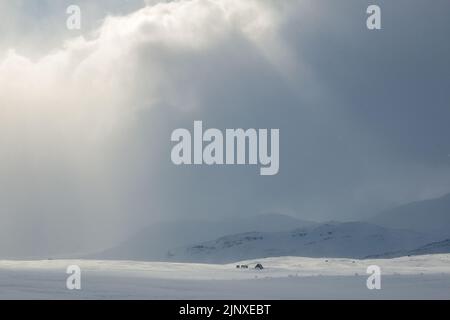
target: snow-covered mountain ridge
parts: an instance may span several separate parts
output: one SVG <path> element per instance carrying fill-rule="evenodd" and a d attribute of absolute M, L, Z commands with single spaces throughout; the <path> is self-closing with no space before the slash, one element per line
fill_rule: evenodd
<path fill-rule="evenodd" d="M 333 222 L 307 228 L 296 229 L 291 231 L 275 232 L 250 232 L 222 237 L 215 240 L 203 242 L 197 244 L 174 249 L 169 252 L 168 259 L 172 261 L 181 261 L 223 263 L 249 259 L 283 256 L 320 257 L 361 258 L 372 255 L 399 250 L 406 248 L 413 249 L 430 242 L 430 238 L 419 233 L 403 230 L 395 230 L 361 222 L 355 222 L 341 223 Z"/>

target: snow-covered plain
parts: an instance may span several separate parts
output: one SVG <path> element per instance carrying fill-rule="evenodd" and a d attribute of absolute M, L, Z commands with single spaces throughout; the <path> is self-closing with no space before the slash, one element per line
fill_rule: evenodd
<path fill-rule="evenodd" d="M 442 254 L 371 260 L 284 257 L 268 258 L 229 264 L 208 264 L 153 262 L 90 260 L 54 260 L 24 261 L 0 260 L 0 299 L 193 299 L 345 299 L 349 298 L 366 299 L 450 299 L 450 254 Z M 81 290 L 66 290 L 66 268 L 70 265 L 79 265 L 82 271 L 81 282 Z M 367 275 L 366 270 L 369 265 L 378 265 L 382 272 L 382 290 L 368 290 L 366 286 Z M 263 264 L 265 270 L 256 270 L 252 267 L 258 262 Z M 250 269 L 237 269 L 235 264 L 248 264 Z"/>

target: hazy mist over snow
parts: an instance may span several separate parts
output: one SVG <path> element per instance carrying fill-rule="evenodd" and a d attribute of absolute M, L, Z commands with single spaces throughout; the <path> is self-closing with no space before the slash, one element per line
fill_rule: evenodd
<path fill-rule="evenodd" d="M 429 7 L 425 1 L 378 1 L 386 7 L 382 31 L 373 34 L 367 31 L 364 20 L 368 1 L 297 0 L 289 1 L 187 0 L 173 1 L 78 1 L 82 11 L 82 31 L 66 30 L 66 8 L 71 1 L 0 1 L 0 230 L 0 256 L 42 256 L 55 253 L 90 252 L 109 247 L 147 225 L 161 220 L 202 219 L 220 220 L 224 217 L 274 212 L 310 220 L 356 220 L 403 203 L 440 196 L 450 192 L 450 82 L 449 1 L 436 0 Z M 170 132 L 179 127 L 191 129 L 194 120 L 201 120 L 209 128 L 280 128 L 280 173 L 271 177 L 258 176 L 257 167 L 175 167 L 170 160 Z"/>

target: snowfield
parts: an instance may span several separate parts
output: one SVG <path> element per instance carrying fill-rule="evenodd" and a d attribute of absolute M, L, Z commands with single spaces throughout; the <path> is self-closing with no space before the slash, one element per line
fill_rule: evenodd
<path fill-rule="evenodd" d="M 349 298 L 366 299 L 450 299 L 450 254 L 438 254 L 387 259 L 361 260 L 352 259 L 326 258 L 280 257 L 245 261 L 231 264 L 208 264 L 95 260 L 54 260 L 24 261 L 0 260 L 0 299 L 193 299 L 345 299 Z M 81 290 L 66 290 L 66 268 L 70 265 L 79 265 L 82 271 L 81 280 Z M 369 265 L 378 265 L 382 272 L 382 290 L 368 290 L 366 286 L 367 275 L 366 270 Z M 248 264 L 250 269 L 237 269 L 235 264 Z M 252 269 L 257 262 L 264 266 L 263 270 Z"/>

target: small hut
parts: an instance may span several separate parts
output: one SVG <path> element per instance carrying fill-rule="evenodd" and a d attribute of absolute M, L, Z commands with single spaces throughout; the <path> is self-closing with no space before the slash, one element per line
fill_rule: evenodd
<path fill-rule="evenodd" d="M 262 265 L 263 264 L 257 263 L 259 264 L 256 264 L 254 268 L 258 270 L 260 270 L 264 269 Z"/>

